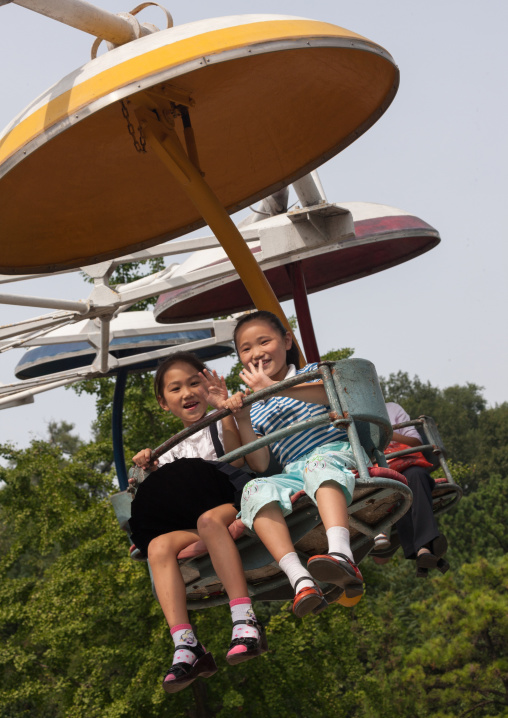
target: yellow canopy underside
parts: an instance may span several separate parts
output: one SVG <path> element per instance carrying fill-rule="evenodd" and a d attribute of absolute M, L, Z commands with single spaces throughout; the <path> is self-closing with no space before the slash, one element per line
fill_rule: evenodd
<path fill-rule="evenodd" d="M 195 105 L 189 109 L 201 166 L 207 182 L 229 212 L 240 209 L 315 168 L 356 139 L 378 119 L 393 99 L 398 83 L 398 72 L 388 52 L 346 30 L 324 23 L 298 20 L 259 23 L 216 31 L 178 42 L 130 59 L 52 99 L 15 126 L 0 143 L 0 175 L 8 169 L 0 181 L 0 273 L 48 271 L 85 265 L 160 243 L 203 225 L 201 216 L 148 145 L 146 153 L 137 153 L 119 102 L 143 89 L 175 88 L 191 95 Z M 128 104 L 130 118 L 137 131 L 133 102 Z M 176 124 L 183 144 L 180 123 Z"/>

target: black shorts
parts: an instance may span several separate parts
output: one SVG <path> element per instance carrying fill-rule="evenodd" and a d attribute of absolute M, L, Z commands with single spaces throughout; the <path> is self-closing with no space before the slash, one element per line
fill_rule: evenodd
<path fill-rule="evenodd" d="M 241 488 L 251 477 L 245 473 L 237 470 L 234 485 L 226 473 L 220 470 L 219 466 L 197 458 L 183 458 L 164 465 L 149 476 L 139 486 L 132 504 L 130 524 L 134 544 L 146 557 L 149 542 L 157 536 L 179 530 L 197 529 L 197 519 L 205 512 L 222 504 L 232 504 L 240 511 Z"/>

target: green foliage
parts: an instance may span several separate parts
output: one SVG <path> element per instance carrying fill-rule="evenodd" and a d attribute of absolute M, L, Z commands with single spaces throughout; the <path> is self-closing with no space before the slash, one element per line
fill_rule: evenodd
<path fill-rule="evenodd" d="M 341 349 L 335 350 L 331 350 L 321 356 L 321 361 L 337 361 L 350 358 L 354 353 L 355 349 L 347 347 Z"/>
<path fill-rule="evenodd" d="M 458 572 L 439 581 L 439 605 L 432 597 L 411 608 L 418 617 L 419 636 L 415 638 L 415 645 L 401 660 L 401 668 L 391 679 L 395 715 L 415 715 L 449 718 L 468 715 L 496 717 L 508 715 L 508 563 L 508 557 L 504 556 L 490 563 L 481 559 L 471 564 L 465 564 Z M 409 684 L 414 688 L 410 693 L 405 689 Z"/>
<path fill-rule="evenodd" d="M 453 556 L 457 563 L 466 562 L 471 559 L 471 555 L 493 558 L 508 554 L 508 489 L 507 472 L 504 476 L 494 475 L 487 480 L 481 482 L 476 490 L 463 497 L 455 509 L 442 517 L 440 522 L 442 529 L 453 547 Z"/>
<path fill-rule="evenodd" d="M 163 670 L 171 663 L 172 640 L 158 603 L 153 599 L 146 565 L 129 560 L 125 535 L 120 531 L 107 496 L 116 489 L 112 482 L 110 427 L 114 380 L 104 379 L 81 383 L 77 391 L 96 395 L 95 441 L 83 446 L 67 423 L 49 426 L 49 441 L 34 441 L 28 449 L 0 448 L 8 467 L 0 467 L 0 713 L 7 718 L 124 718 L 227 718 L 238 713 L 253 718 L 315 717 L 320 718 L 432 718 L 508 716 L 508 497 L 506 465 L 508 438 L 508 404 L 487 409 L 479 388 L 471 384 L 442 390 L 398 372 L 383 383 L 389 398 L 400 402 L 413 417 L 425 412 L 436 418 L 446 446 L 452 447 L 451 473 L 466 490 L 461 503 L 438 520 L 449 540 L 452 571 L 429 581 L 414 579 L 414 564 L 397 553 L 389 564 L 381 567 L 366 559 L 362 565 L 368 593 L 353 611 L 334 604 L 321 614 L 298 621 L 291 613 L 289 604 L 256 604 L 256 613 L 267 625 L 270 653 L 244 665 L 228 667 L 224 658 L 232 631 L 228 606 L 192 613 L 199 637 L 217 658 L 219 673 L 169 698 L 160 687 Z M 182 427 L 154 401 L 151 374 L 132 374 L 127 381 L 123 430 L 127 459 L 144 446 L 154 447 Z M 236 365 L 227 380 L 231 391 L 241 387 Z M 322 358 L 335 360 L 351 355 L 351 349 L 330 352 Z"/>
<path fill-rule="evenodd" d="M 73 456 L 83 445 L 83 442 L 76 436 L 70 433 L 74 427 L 74 425 L 64 421 L 59 422 L 49 421 L 48 426 L 49 442 L 61 448 L 62 452 Z"/>

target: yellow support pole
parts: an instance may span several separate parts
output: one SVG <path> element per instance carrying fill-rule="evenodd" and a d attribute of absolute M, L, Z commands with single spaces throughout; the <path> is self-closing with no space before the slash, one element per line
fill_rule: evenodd
<path fill-rule="evenodd" d="M 218 199 L 201 175 L 200 171 L 192 164 L 184 150 L 175 131 L 159 121 L 154 113 L 144 107 L 139 107 L 135 112 L 148 142 L 156 154 L 169 170 L 198 210 L 224 249 L 238 274 L 257 309 L 270 311 L 277 316 L 292 335 L 293 341 L 298 348 L 301 362 L 306 363 L 305 357 L 295 337 L 286 317 L 272 288 L 246 243 L 243 237 Z"/>

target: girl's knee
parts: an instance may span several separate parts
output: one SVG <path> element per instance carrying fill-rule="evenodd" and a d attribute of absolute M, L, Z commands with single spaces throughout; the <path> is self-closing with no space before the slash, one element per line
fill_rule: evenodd
<path fill-rule="evenodd" d="M 148 546 L 148 559 L 151 564 L 166 561 L 169 559 L 175 558 L 180 551 L 181 547 L 170 534 L 157 537 L 150 542 Z"/>
<path fill-rule="evenodd" d="M 233 522 L 236 517 L 237 510 L 233 508 L 218 507 L 205 512 L 198 518 L 197 525 L 198 532 L 202 535 L 202 534 L 222 528 L 226 528 L 229 524 Z"/>
<path fill-rule="evenodd" d="M 197 528 L 200 535 L 212 529 L 217 526 L 218 523 L 217 518 L 212 509 L 202 514 L 198 519 L 197 524 Z"/>

